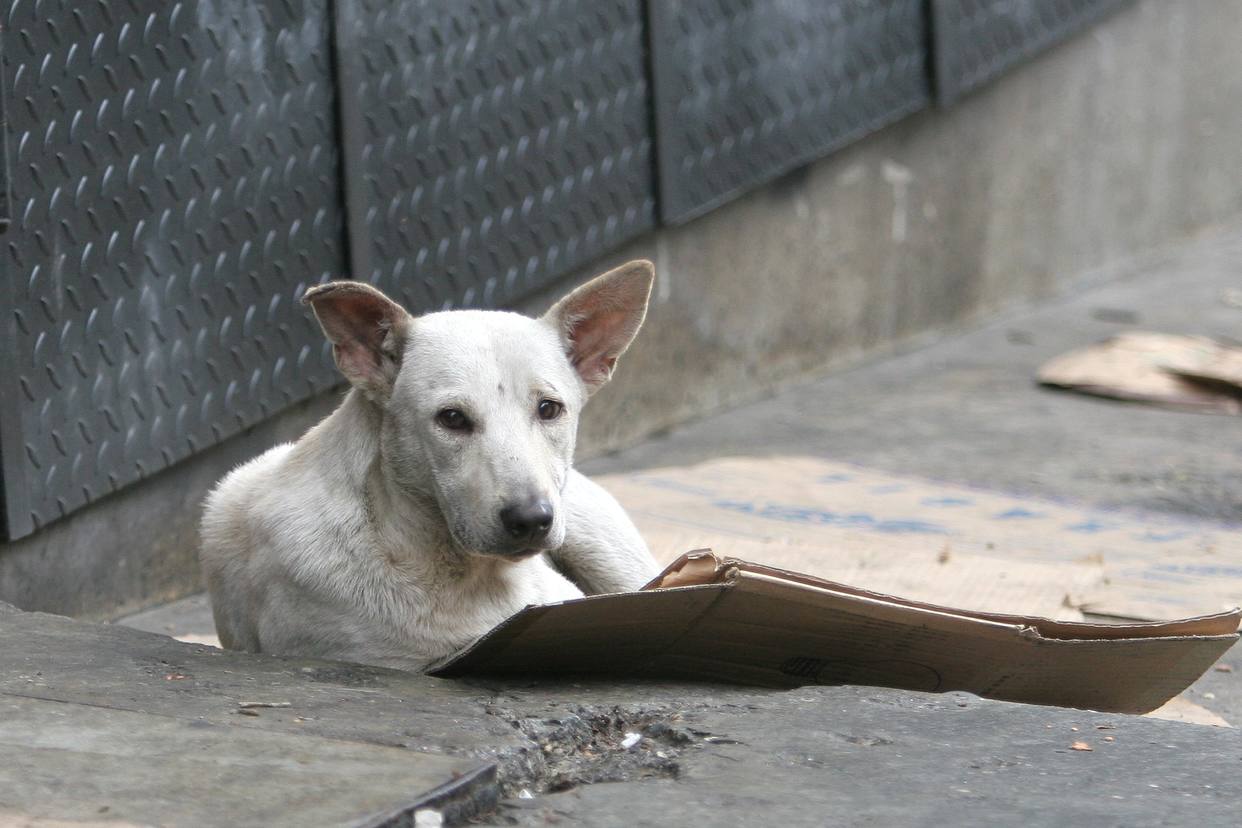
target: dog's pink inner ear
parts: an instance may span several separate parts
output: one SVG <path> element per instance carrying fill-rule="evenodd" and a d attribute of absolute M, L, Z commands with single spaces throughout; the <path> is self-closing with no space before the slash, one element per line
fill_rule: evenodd
<path fill-rule="evenodd" d="M 376 289 L 354 283 L 330 283 L 307 292 L 306 299 L 312 306 L 328 339 L 332 343 L 335 360 L 342 374 L 354 385 L 365 391 L 385 393 L 390 389 L 398 368 L 399 352 L 395 338 L 402 332 L 408 314 Z"/>
<path fill-rule="evenodd" d="M 325 330 L 333 343 L 335 355 L 342 372 L 348 375 L 366 375 L 379 371 L 381 359 L 380 347 L 387 330 L 385 310 L 368 297 L 344 297 L 336 303 L 332 313 L 325 318 Z"/>
<path fill-rule="evenodd" d="M 635 261 L 600 276 L 572 292 L 553 307 L 545 318 L 559 330 L 565 341 L 567 356 L 590 392 L 609 381 L 618 359 L 628 347 L 643 322 L 655 272 L 648 261 Z"/>
<path fill-rule="evenodd" d="M 598 313 L 567 321 L 568 357 L 584 382 L 590 387 L 597 387 L 607 382 L 611 376 L 618 358 L 633 336 L 628 314 L 614 311 Z"/>

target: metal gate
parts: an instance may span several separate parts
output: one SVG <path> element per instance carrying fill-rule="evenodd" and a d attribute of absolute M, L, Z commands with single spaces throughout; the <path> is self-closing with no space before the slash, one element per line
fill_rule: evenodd
<path fill-rule="evenodd" d="M 933 17 L 935 72 L 937 99 L 942 104 L 947 104 L 998 76 L 1019 62 L 1070 36 L 1123 6 L 1129 0 L 930 0 Z"/>
<path fill-rule="evenodd" d="M 352 271 L 418 308 L 504 306 L 656 225 L 641 0 L 548 1 L 544 0 L 338 0 L 338 46 Z"/>
<path fill-rule="evenodd" d="M 783 0 L 685 0 L 681 2 L 652 2 L 652 48 L 659 149 L 662 219 L 677 222 L 701 214 L 751 188 L 867 134 L 929 104 L 930 99 L 923 0 Z"/>
<path fill-rule="evenodd" d="M 663 221 L 684 221 L 929 104 L 933 77 L 941 102 L 962 94 L 1015 62 L 1120 5 L 1120 0 L 439 0 L 11 0 L 0 16 L 0 232 L 0 322 L 0 464 L 5 538 L 17 538 L 337 384 L 329 348 L 297 299 L 310 284 L 349 275 L 377 284 L 413 309 L 507 306 Z"/>
<path fill-rule="evenodd" d="M 5 357 L 0 364 L 7 529 L 14 538 L 175 462 L 336 381 L 322 338 L 295 299 L 309 284 L 345 272 L 326 0 L 140 2 L 136 0 L 16 0 L 6 18 L 4 63 L 12 223 L 4 238 Z"/>

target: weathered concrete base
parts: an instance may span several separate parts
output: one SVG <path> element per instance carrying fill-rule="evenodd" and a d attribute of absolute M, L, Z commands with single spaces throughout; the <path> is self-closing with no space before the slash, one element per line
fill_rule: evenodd
<path fill-rule="evenodd" d="M 1143 0 L 947 109 L 924 112 L 685 226 L 660 231 L 635 242 L 589 271 L 635 256 L 655 258 L 661 275 L 648 323 L 613 382 L 595 397 L 582 425 L 581 454 L 589 457 L 714 410 L 762 396 L 796 378 L 922 341 L 987 314 L 1115 273 L 1119 262 L 1242 213 L 1242 193 L 1232 173 L 1242 168 L 1242 49 L 1242 0 L 1190 4 Z M 196 529 L 202 496 L 230 467 L 278 441 L 295 437 L 331 408 L 332 398 L 299 406 L 276 420 L 83 510 L 28 539 L 0 547 L 0 597 L 27 608 L 95 617 L 192 592 L 199 584 Z M 558 289 L 526 304 L 541 310 Z"/>
<path fill-rule="evenodd" d="M 105 825 L 114 821 L 139 825 L 247 825 L 366 824 L 394 822 L 425 808 L 471 816 L 481 811 L 472 800 L 481 796 L 488 810 L 495 790 L 487 765 L 354 742 L 216 726 L 198 719 L 169 717 L 16 696 L 0 696 L 0 799 L 0 822 L 22 824 L 28 820 L 61 820 Z"/>
<path fill-rule="evenodd" d="M 1229 825 L 1236 819 L 1237 759 L 1242 740 L 1235 730 L 991 703 L 968 696 L 931 697 L 862 688 L 815 688 L 766 698 L 743 708 L 688 711 L 677 721 L 680 732 L 715 742 L 681 752 L 678 777 L 635 784 L 589 785 L 527 801 L 506 801 L 497 824 L 544 825 L 557 820 L 576 825 L 621 826 L 711 825 L 715 826 L 930 825 L 975 826 L 1138 826 L 1180 824 Z M 1074 750 L 1074 743 L 1085 743 L 1091 750 Z"/>
<path fill-rule="evenodd" d="M 452 804 L 458 817 L 504 793 L 510 797 L 493 819 L 499 824 L 542 824 L 570 817 L 587 825 L 1057 824 L 1140 825 L 1168 823 L 1232 824 L 1242 786 L 1237 770 L 1242 732 L 1117 715 L 991 702 L 960 694 L 934 695 L 861 687 L 810 687 L 788 692 L 696 685 L 450 681 L 373 668 L 225 652 L 119 626 L 96 625 L 48 615 L 11 612 L 0 614 L 0 799 L 7 810 L 59 819 L 117 818 L 212 825 L 338 822 L 424 790 L 447 770 L 496 763 L 498 778 L 469 785 Z M 239 713 L 246 700 L 288 705 Z M 127 781 L 125 767 L 150 775 Z M 1070 748 L 1081 740 L 1091 752 Z"/>

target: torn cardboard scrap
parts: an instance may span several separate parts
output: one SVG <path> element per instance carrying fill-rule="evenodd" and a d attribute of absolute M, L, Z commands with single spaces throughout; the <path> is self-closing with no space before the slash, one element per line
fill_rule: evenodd
<path fill-rule="evenodd" d="M 804 575 L 703 552 L 684 554 L 643 590 L 530 607 L 514 615 L 470 647 L 430 671 L 435 675 L 584 674 L 722 681 L 772 687 L 851 683 L 936 692 L 962 689 L 992 699 L 1141 714 L 1157 708 L 1191 684 L 1236 641 L 1241 611 L 1170 622 L 1108 625 L 966 611 L 882 595 Z"/>
<path fill-rule="evenodd" d="M 1093 395 L 1211 413 L 1242 414 L 1242 348 L 1204 337 L 1141 332 L 1129 332 L 1055 358 L 1040 368 L 1036 377 L 1040 383 Z"/>
<path fill-rule="evenodd" d="M 1077 602 L 1107 587 L 1102 561 L 1091 559 L 1072 562 L 1043 562 L 977 554 L 944 538 L 892 538 L 863 531 L 850 533 L 836 541 L 811 542 L 795 527 L 777 540 L 734 536 L 726 530 L 714 533 L 683 531 L 663 526 L 645 516 L 638 519 L 655 557 L 665 565 L 686 549 L 703 548 L 709 541 L 728 550 L 732 556 L 848 584 L 875 592 L 900 595 L 917 600 L 975 610 L 991 610 L 1068 620 L 1084 620 Z"/>

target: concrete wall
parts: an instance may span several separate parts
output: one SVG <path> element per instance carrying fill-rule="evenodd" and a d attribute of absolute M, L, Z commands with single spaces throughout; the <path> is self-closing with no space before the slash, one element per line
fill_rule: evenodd
<path fill-rule="evenodd" d="M 647 325 L 612 384 L 599 393 L 585 414 L 580 453 L 597 454 L 708 411 L 762 396 L 781 384 L 952 330 L 990 313 L 1082 285 L 1104 269 L 1242 213 L 1242 49 L 1242 0 L 1187 4 L 1146 0 L 945 110 L 925 112 L 685 226 L 660 231 L 631 245 L 591 271 L 634 256 L 652 257 L 658 265 L 660 284 Z M 196 526 L 201 496 L 225 470 L 278 440 L 291 439 L 329 410 L 336 399 L 320 399 L 297 407 L 281 417 L 73 515 L 29 538 L 0 548 L 0 598 L 27 608 L 96 617 L 178 596 L 197 587 Z M 529 310 L 542 309 L 554 295 L 532 299 Z"/>
<path fill-rule="evenodd" d="M 659 232 L 612 258 L 645 255 L 656 260 L 661 286 L 646 329 L 623 362 L 616 381 L 600 393 L 585 417 L 583 449 L 592 453 L 631 442 L 654 429 L 763 394 L 775 384 L 960 325 L 1016 303 L 1044 298 L 1091 279 L 1093 272 L 1242 213 L 1242 2 L 1173 3 L 1141 1 L 945 110 L 929 110 L 684 227 Z"/>

